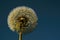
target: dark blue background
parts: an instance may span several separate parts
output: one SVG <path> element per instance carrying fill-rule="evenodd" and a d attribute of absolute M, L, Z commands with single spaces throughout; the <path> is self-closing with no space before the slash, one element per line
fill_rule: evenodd
<path fill-rule="evenodd" d="M 0 0 L 0 40 L 18 40 L 18 34 L 14 32 L 13 32 L 8 28 L 7 21 L 7 17 L 10 11 L 14 8 L 18 6 L 27 6 L 32 8 L 36 11 L 38 18 L 38 23 L 37 27 L 35 31 L 31 33 L 26 35 L 22 35 L 24 36 L 23 39 L 24 40 L 60 40 L 60 0 Z"/>

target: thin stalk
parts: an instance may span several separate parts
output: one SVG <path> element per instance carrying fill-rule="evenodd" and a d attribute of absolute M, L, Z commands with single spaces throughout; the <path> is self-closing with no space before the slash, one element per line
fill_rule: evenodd
<path fill-rule="evenodd" d="M 20 32 L 19 35 L 19 40 L 22 40 L 22 32 Z"/>

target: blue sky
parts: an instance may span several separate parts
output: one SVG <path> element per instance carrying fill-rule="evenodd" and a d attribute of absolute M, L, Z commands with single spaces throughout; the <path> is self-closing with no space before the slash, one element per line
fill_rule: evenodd
<path fill-rule="evenodd" d="M 0 40 L 18 40 L 18 34 L 16 32 L 12 32 L 8 27 L 7 22 L 7 17 L 10 11 L 14 8 L 18 6 L 26 6 L 30 7 L 35 10 L 38 17 L 38 24 L 36 30 L 35 29 L 32 33 L 25 35 L 23 35 L 23 40 L 60 40 L 60 0 L 0 0 Z"/>

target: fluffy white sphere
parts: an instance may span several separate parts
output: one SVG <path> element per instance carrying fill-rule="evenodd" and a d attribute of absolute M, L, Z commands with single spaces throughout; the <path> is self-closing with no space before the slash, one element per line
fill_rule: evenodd
<path fill-rule="evenodd" d="M 8 27 L 13 31 L 19 32 L 22 31 L 23 33 L 27 33 L 33 31 L 36 27 L 37 21 L 38 19 L 34 10 L 28 7 L 24 6 L 20 6 L 15 8 L 9 13 L 8 17 L 7 22 L 8 20 Z M 20 29 L 20 22 L 17 21 L 17 18 L 21 17 L 19 16 L 24 16 L 28 18 L 29 19 L 27 23 L 28 24 L 27 27 L 26 27 L 21 30 Z"/>

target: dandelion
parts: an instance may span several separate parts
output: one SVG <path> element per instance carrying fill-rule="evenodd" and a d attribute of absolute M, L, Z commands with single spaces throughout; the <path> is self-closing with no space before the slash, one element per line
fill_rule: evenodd
<path fill-rule="evenodd" d="M 21 7 L 17 7 L 15 8 L 9 13 L 7 21 L 8 21 L 8 27 L 13 31 L 15 31 L 19 33 L 20 32 L 25 33 L 32 32 L 36 27 L 37 21 L 38 19 L 34 10 L 28 7 L 24 6 L 19 6 Z"/>

